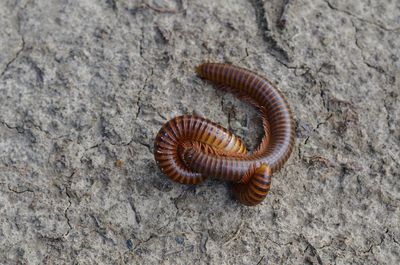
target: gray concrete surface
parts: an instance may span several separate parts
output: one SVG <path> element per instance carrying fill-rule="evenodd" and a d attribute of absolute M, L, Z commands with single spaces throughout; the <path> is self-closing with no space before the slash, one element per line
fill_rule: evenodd
<path fill-rule="evenodd" d="M 396 0 L 379 1 L 305 0 L 291 1 L 285 10 L 283 27 L 281 16 L 285 1 L 237 0 L 218 1 L 214 0 L 155 0 L 151 1 L 107 0 L 72 1 L 68 0 L 2 0 L 0 7 L 0 264 L 400 264 L 400 120 L 400 2 Z M 254 109 L 195 77 L 194 66 L 204 61 L 231 62 L 264 75 L 277 84 L 287 97 L 296 115 L 298 140 L 294 154 L 283 169 L 274 176 L 271 193 L 263 204 L 252 208 L 242 206 L 233 199 L 228 184 L 210 180 L 196 187 L 174 184 L 158 171 L 153 158 L 153 140 L 161 125 L 172 117 L 186 113 L 199 113 L 229 128 L 242 137 L 250 148 L 254 148 L 261 136 L 262 130 Z"/>

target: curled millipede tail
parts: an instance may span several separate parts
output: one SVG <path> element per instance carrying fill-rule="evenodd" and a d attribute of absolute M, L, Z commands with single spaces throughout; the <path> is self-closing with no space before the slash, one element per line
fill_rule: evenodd
<path fill-rule="evenodd" d="M 271 170 L 269 166 L 263 163 L 259 168 L 257 168 L 248 183 L 244 184 L 240 183 L 241 184 L 234 184 L 234 193 L 240 202 L 246 205 L 251 206 L 256 205 L 260 203 L 264 200 L 268 193 L 271 185 Z"/>

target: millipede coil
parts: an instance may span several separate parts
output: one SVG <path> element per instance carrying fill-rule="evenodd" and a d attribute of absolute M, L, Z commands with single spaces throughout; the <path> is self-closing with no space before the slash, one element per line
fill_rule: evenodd
<path fill-rule="evenodd" d="M 196 68 L 197 74 L 202 78 L 210 81 L 220 88 L 231 92 L 258 108 L 263 124 L 264 136 L 259 146 L 253 152 L 249 153 L 240 138 L 221 126 L 202 117 L 186 115 L 174 118 L 162 126 L 155 140 L 154 156 L 159 168 L 174 181 L 184 184 L 199 184 L 209 176 L 233 182 L 233 192 L 240 202 L 246 205 L 256 205 L 262 202 L 267 195 L 271 186 L 271 180 L 272 174 L 280 169 L 288 159 L 293 150 L 295 141 L 295 127 L 292 113 L 286 100 L 280 91 L 274 87 L 270 81 L 248 70 L 228 64 L 214 63 L 204 63 Z"/>

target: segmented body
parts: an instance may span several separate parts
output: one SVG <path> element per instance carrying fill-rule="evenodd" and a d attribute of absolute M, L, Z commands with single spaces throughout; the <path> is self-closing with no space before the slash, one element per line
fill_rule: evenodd
<path fill-rule="evenodd" d="M 293 116 L 287 102 L 280 91 L 273 86 L 270 81 L 250 71 L 228 64 L 206 63 L 199 66 L 196 70 L 199 76 L 212 82 L 222 88 L 230 91 L 257 107 L 261 115 L 265 135 L 259 146 L 253 153 L 249 154 L 241 140 L 226 129 L 204 118 L 193 116 L 181 116 L 168 121 L 161 129 L 156 137 L 154 153 L 159 168 L 174 181 L 186 184 L 197 184 L 201 182 L 209 175 L 217 178 L 234 182 L 233 190 L 238 199 L 245 205 L 258 205 L 266 196 L 270 188 L 272 174 L 281 168 L 288 159 L 293 149 L 295 140 Z"/>

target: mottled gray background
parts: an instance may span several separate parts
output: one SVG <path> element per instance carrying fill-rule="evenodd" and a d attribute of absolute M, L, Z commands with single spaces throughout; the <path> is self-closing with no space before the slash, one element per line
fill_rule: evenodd
<path fill-rule="evenodd" d="M 61 0 L 1 0 L 0 8 L 0 264 L 343 264 L 400 264 L 400 166 L 399 161 L 400 129 L 400 2 L 396 0 L 305 0 L 291 1 L 284 9 L 284 1 L 238 0 L 152 0 L 93 0 L 83 1 Z M 194 66 L 204 61 L 229 62 L 251 69 L 271 79 L 284 92 L 296 115 L 298 139 L 294 153 L 284 168 L 274 176 L 272 190 L 264 203 L 256 207 L 244 207 L 233 199 L 228 184 L 210 180 L 196 187 L 175 184 L 159 172 L 152 155 L 154 138 L 163 123 L 172 117 L 186 113 L 199 113 L 225 126 L 244 138 L 249 148 L 254 148 L 262 135 L 262 130 L 253 108 L 195 77 Z"/>

